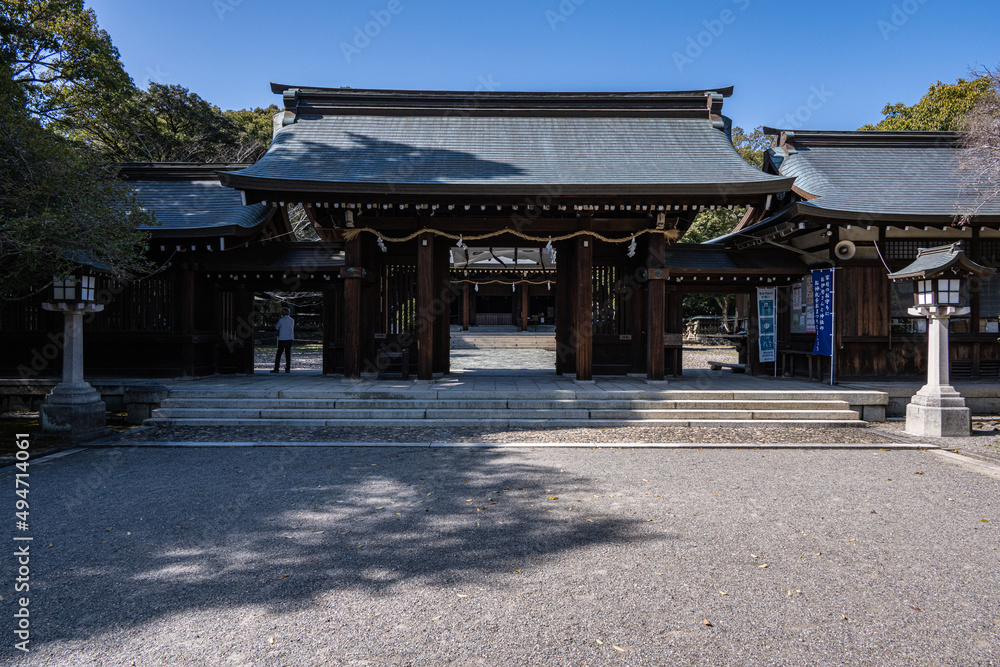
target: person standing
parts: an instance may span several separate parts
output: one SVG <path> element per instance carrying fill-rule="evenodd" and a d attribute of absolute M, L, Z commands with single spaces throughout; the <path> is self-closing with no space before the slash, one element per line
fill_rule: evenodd
<path fill-rule="evenodd" d="M 291 347 L 294 337 L 294 329 L 295 321 L 290 315 L 289 308 L 282 308 L 281 313 L 282 317 L 277 322 L 275 327 L 278 333 L 277 349 L 274 364 L 274 368 L 271 373 L 279 373 L 281 355 L 284 350 L 285 358 L 285 372 L 289 374 L 290 370 Z"/>

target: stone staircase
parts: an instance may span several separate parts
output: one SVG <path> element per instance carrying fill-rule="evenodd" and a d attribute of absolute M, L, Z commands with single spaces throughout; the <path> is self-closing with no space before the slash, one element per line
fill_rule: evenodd
<path fill-rule="evenodd" d="M 851 401 L 868 401 L 837 392 L 639 391 L 608 392 L 562 391 L 528 393 L 461 391 L 435 391 L 409 392 L 341 390 L 222 390 L 174 389 L 145 423 L 151 425 L 207 426 L 272 425 L 323 427 L 338 426 L 484 426 L 500 428 L 520 426 L 581 427 L 606 427 L 643 425 L 682 426 L 743 426 L 752 425 L 846 427 L 866 425 L 861 419 L 862 405 L 851 406 Z"/>

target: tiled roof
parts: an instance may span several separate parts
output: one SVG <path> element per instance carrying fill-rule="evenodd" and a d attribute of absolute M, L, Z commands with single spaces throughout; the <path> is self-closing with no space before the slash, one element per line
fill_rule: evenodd
<path fill-rule="evenodd" d="M 720 115 L 722 94 L 708 91 L 637 94 L 568 94 L 550 93 L 484 94 L 473 110 L 447 109 L 448 93 L 334 90 L 297 94 L 298 89 L 285 90 L 285 122 L 265 156 L 246 170 L 222 175 L 223 183 L 243 190 L 363 193 L 517 194 L 552 185 L 558 194 L 629 195 L 764 194 L 786 190 L 791 180 L 766 174 L 743 162 L 724 131 L 725 122 Z"/>
<path fill-rule="evenodd" d="M 240 172 L 239 176 L 330 183 L 457 184 L 487 186 L 548 184 L 569 185 L 620 185 L 765 183 L 779 180 L 748 165 L 739 156 L 723 132 L 700 119 L 492 117 L 404 117 L 346 116 L 303 118 L 279 132 L 267 154 L 256 164 Z"/>
<path fill-rule="evenodd" d="M 916 260 L 906 267 L 887 276 L 892 280 L 922 278 L 941 274 L 950 269 L 968 274 L 985 275 L 995 272 L 992 268 L 983 266 L 971 261 L 959 247 L 958 242 L 949 245 L 923 249 L 919 250 Z"/>
<path fill-rule="evenodd" d="M 242 234 L 264 223 L 272 210 L 264 204 L 243 205 L 240 193 L 220 185 L 214 172 L 205 168 L 186 174 L 177 174 L 178 165 L 146 165 L 141 168 L 123 167 L 123 173 L 145 209 L 155 215 L 161 225 L 145 228 L 157 236 Z"/>
<path fill-rule="evenodd" d="M 816 132 L 785 131 L 780 142 L 769 151 L 769 161 L 778 167 L 781 175 L 795 177 L 795 190 L 809 199 L 799 204 L 799 211 L 806 216 L 812 213 L 829 217 L 879 220 L 883 218 L 946 220 L 976 203 L 976 195 L 968 180 L 969 174 L 959 170 L 959 161 L 964 150 L 960 145 L 961 134 L 949 132 Z M 1000 200 L 980 208 L 980 216 L 1000 216 Z"/>

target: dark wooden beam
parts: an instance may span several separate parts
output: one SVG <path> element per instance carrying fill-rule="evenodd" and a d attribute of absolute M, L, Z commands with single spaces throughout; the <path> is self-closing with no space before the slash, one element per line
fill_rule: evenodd
<path fill-rule="evenodd" d="M 665 238 L 661 235 L 650 235 L 649 240 L 647 299 L 647 379 L 655 381 L 664 380 L 664 318 L 665 284 L 666 272 L 663 268 L 665 252 Z"/>
<path fill-rule="evenodd" d="M 419 380 L 433 380 L 434 342 L 434 326 L 433 303 L 435 297 L 434 290 L 434 234 L 422 234 L 417 239 L 417 322 L 418 352 L 417 375 Z"/>
<path fill-rule="evenodd" d="M 345 301 L 344 305 L 345 325 L 344 348 L 345 359 L 344 364 L 344 376 L 350 378 L 360 378 L 362 366 L 362 346 L 361 333 L 363 328 L 362 297 L 363 263 L 361 239 L 357 237 L 345 243 L 345 269 L 342 273 L 344 279 Z"/>
<path fill-rule="evenodd" d="M 575 292 L 570 289 L 573 274 L 574 256 L 575 244 L 568 241 L 556 243 L 557 256 L 556 267 L 556 339 L 557 347 L 556 368 L 557 376 L 575 372 L 575 349 L 571 333 L 574 327 L 574 300 Z"/>
<path fill-rule="evenodd" d="M 462 331 L 469 331 L 470 317 L 470 287 L 468 283 L 464 283 L 462 289 Z"/>
<path fill-rule="evenodd" d="M 575 241 L 575 280 L 571 288 L 576 292 L 575 303 L 575 318 L 573 336 L 576 343 L 576 380 L 592 381 L 593 348 L 592 343 L 593 324 L 592 320 L 593 304 L 593 251 L 594 239 L 587 237 L 577 237 Z"/>
<path fill-rule="evenodd" d="M 455 300 L 456 294 L 448 283 L 449 271 L 449 246 L 439 239 L 434 248 L 434 291 L 438 302 L 434 307 L 434 351 L 433 372 L 445 374 L 450 373 L 450 322 L 451 304 Z"/>
<path fill-rule="evenodd" d="M 521 297 L 521 306 L 520 329 L 523 333 L 527 331 L 529 302 L 528 285 L 526 284 L 522 284 Z"/>

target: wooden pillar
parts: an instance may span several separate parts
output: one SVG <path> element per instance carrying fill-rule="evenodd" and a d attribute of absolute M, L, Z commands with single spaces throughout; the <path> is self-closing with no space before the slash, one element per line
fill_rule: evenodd
<path fill-rule="evenodd" d="M 469 283 L 463 284 L 462 297 L 462 331 L 469 331 L 470 313 L 470 306 Z"/>
<path fill-rule="evenodd" d="M 592 371 L 593 351 L 592 346 L 593 316 L 593 238 L 585 236 L 576 238 L 575 285 L 575 307 L 574 328 L 572 335 L 576 345 L 576 380 L 592 381 Z"/>
<path fill-rule="evenodd" d="M 363 269 L 361 240 L 360 235 L 345 242 L 345 266 L 343 273 L 345 298 L 344 307 L 345 324 L 344 341 L 344 376 L 348 378 L 360 378 L 362 365 L 362 347 L 361 332 L 363 327 L 362 318 L 362 282 L 364 273 Z"/>
<path fill-rule="evenodd" d="M 432 305 L 434 317 L 434 350 L 433 373 L 449 374 L 450 370 L 450 324 L 451 304 L 455 296 L 449 285 L 450 264 L 449 260 L 450 250 L 448 244 L 440 243 L 435 246 L 433 254 L 434 268 L 434 289 L 435 301 Z"/>
<path fill-rule="evenodd" d="M 195 301 L 196 297 L 195 290 L 195 275 L 193 271 L 188 269 L 181 269 L 176 276 L 177 284 L 176 292 L 179 297 L 177 305 L 178 309 L 178 332 L 183 338 L 181 355 L 182 363 L 182 375 L 187 376 L 194 376 L 194 317 Z"/>
<path fill-rule="evenodd" d="M 663 264 L 665 253 L 665 235 L 655 233 L 649 235 L 649 253 L 647 262 L 648 272 L 647 295 L 647 379 L 656 381 L 664 379 L 664 314 L 665 286 Z"/>
<path fill-rule="evenodd" d="M 243 373 L 251 376 L 254 372 L 255 359 L 254 352 L 255 337 L 254 326 L 254 293 L 241 284 L 237 293 L 237 324 L 242 320 L 250 324 L 246 332 L 240 330 L 244 328 L 237 325 L 238 335 L 243 344 L 240 350 L 238 365 Z"/>
<path fill-rule="evenodd" d="M 573 265 L 573 250 L 575 246 L 571 241 L 557 243 L 556 276 L 556 339 L 557 350 L 556 361 L 556 371 L 557 375 L 575 372 L 575 349 L 572 344 L 571 333 L 573 326 L 573 299 L 574 291 L 570 288 L 574 281 L 571 269 Z"/>
<path fill-rule="evenodd" d="M 434 317 L 433 312 L 434 290 L 434 235 L 425 233 L 417 237 L 417 339 L 418 343 L 417 376 L 419 380 L 433 380 L 434 344 Z"/>
<path fill-rule="evenodd" d="M 523 332 L 527 332 L 529 300 L 528 283 L 522 284 L 521 297 L 521 305 L 520 330 Z"/>

